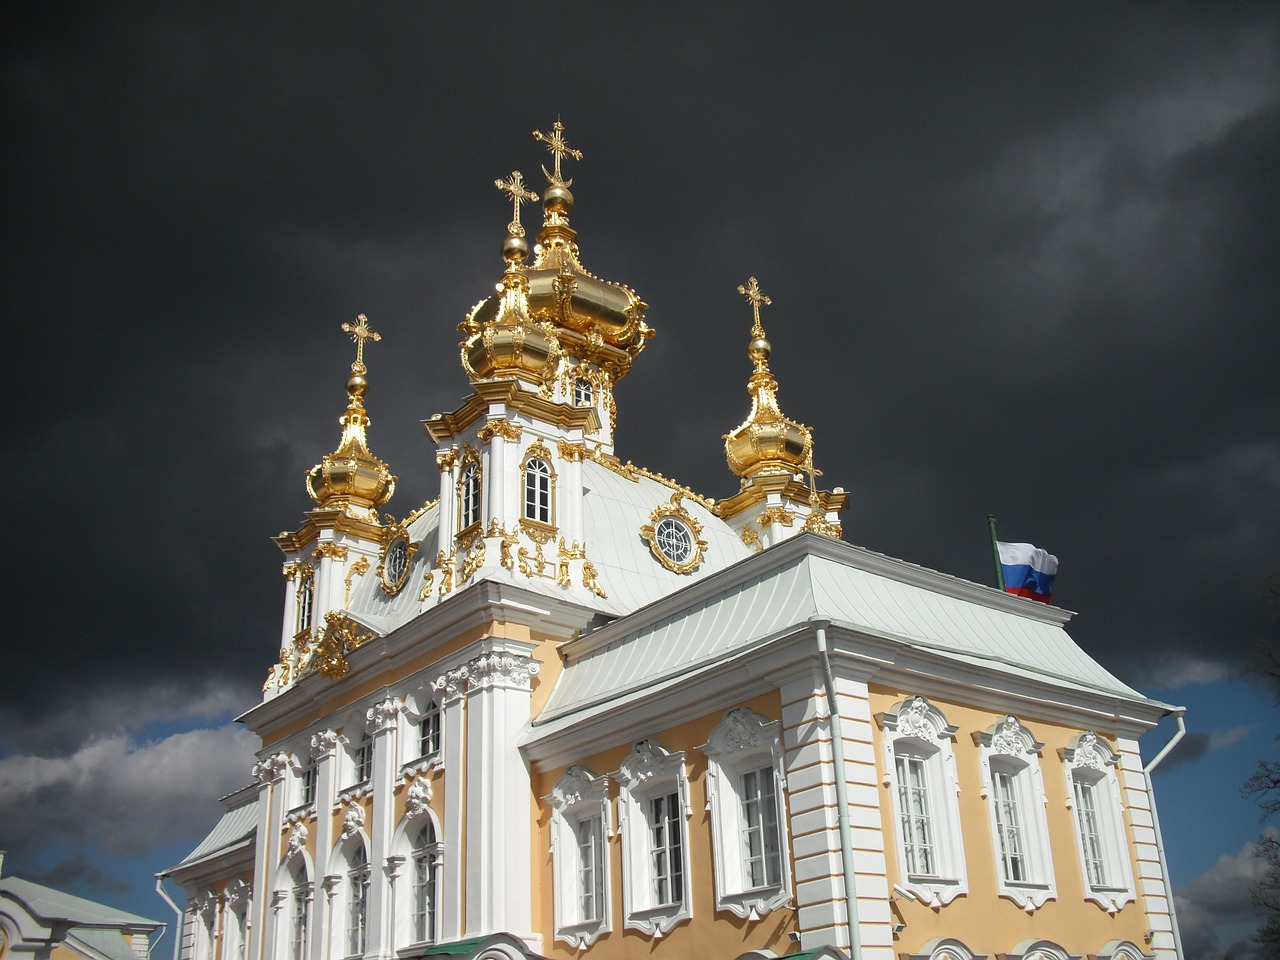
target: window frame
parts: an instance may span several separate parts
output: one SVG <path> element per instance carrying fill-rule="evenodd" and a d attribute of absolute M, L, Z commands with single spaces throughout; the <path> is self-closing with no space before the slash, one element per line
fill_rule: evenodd
<path fill-rule="evenodd" d="M 578 376 L 573 379 L 571 387 L 573 406 L 578 407 L 590 407 L 595 405 L 595 388 L 590 379 L 583 376 Z"/>
<path fill-rule="evenodd" d="M 364 842 L 354 843 L 346 856 L 344 884 L 344 919 L 343 940 L 345 947 L 342 957 L 360 957 L 366 952 L 368 945 L 368 914 L 371 873 L 367 849 Z M 356 862 L 357 855 L 362 859 Z"/>
<path fill-rule="evenodd" d="M 622 838 L 624 926 L 656 939 L 692 917 L 691 872 L 688 822 L 692 813 L 684 752 L 670 751 L 651 738 L 638 741 L 619 769 L 618 828 Z M 673 903 L 657 903 L 653 887 L 652 843 L 654 830 L 652 800 L 674 796 L 676 808 L 675 824 L 681 856 L 681 897 Z"/>
<path fill-rule="evenodd" d="M 706 786 L 711 819 L 716 908 L 754 921 L 792 900 L 792 885 L 784 760 L 780 723 L 744 707 L 728 711 L 701 748 L 708 759 Z M 775 821 L 775 860 L 776 879 L 770 880 L 766 835 L 766 817 L 760 816 L 762 866 L 765 872 L 765 883 L 757 885 L 750 882 L 751 849 L 746 844 L 750 831 L 745 780 L 751 774 L 763 776 L 772 789 L 772 802 Z"/>
<path fill-rule="evenodd" d="M 1044 746 L 1016 716 L 1008 715 L 985 730 L 972 735 L 979 749 L 983 794 L 986 804 L 999 895 L 1011 900 L 1030 914 L 1057 895 L 1046 813 L 1047 802 L 1038 756 Z M 1021 848 L 1019 854 L 1025 876 L 1017 878 L 1008 875 L 1009 858 L 1002 845 L 1001 802 L 1018 812 Z"/>
<path fill-rule="evenodd" d="M 936 910 L 968 891 L 967 869 L 958 802 L 960 790 L 953 745 L 958 727 L 948 723 L 945 715 L 923 695 L 912 695 L 876 717 L 883 735 L 883 786 L 889 790 L 889 801 L 899 884 L 921 902 Z M 900 756 L 919 760 L 925 779 L 925 795 L 932 834 L 935 869 L 933 873 L 908 870 L 907 840 L 903 830 L 904 816 L 898 760 Z"/>
<path fill-rule="evenodd" d="M 523 479 L 522 518 L 528 521 L 550 527 L 554 526 L 555 515 L 554 506 L 555 474 L 549 459 L 539 456 L 528 456 L 523 465 Z"/>
<path fill-rule="evenodd" d="M 315 592 L 315 571 L 310 563 L 304 563 L 298 572 L 298 585 L 296 593 L 294 640 L 308 636 L 313 624 Z"/>
<path fill-rule="evenodd" d="M 1071 811 L 1081 878 L 1085 899 L 1094 902 L 1110 915 L 1115 915 L 1128 903 L 1137 900 L 1123 806 L 1123 792 L 1119 781 L 1120 755 L 1108 742 L 1092 730 L 1073 737 L 1061 752 L 1066 786 L 1067 804 Z M 1098 839 L 1104 874 L 1100 883 L 1090 881 L 1080 798 L 1076 788 L 1084 783 L 1093 795 L 1098 829 Z"/>
<path fill-rule="evenodd" d="M 466 446 L 463 451 L 456 487 L 456 496 L 458 507 L 458 530 L 460 536 L 481 524 L 482 517 L 483 475 L 479 455 L 472 447 Z"/>
<path fill-rule="evenodd" d="M 612 887 L 608 840 L 613 831 L 608 794 L 609 779 L 578 765 L 570 765 L 564 772 L 547 798 L 552 810 L 553 897 L 555 939 L 578 951 L 589 947 L 602 935 L 612 928 Z M 589 831 L 595 843 L 591 866 L 592 894 L 598 904 L 594 916 L 587 916 L 582 905 L 587 867 L 582 854 L 583 827 Z"/>

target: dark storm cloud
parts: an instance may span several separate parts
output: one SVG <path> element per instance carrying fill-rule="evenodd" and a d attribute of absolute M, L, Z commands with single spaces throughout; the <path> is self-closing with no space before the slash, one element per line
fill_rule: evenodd
<path fill-rule="evenodd" d="M 281 590 L 271 533 L 297 526 L 307 505 L 300 475 L 335 443 L 349 348 L 336 326 L 363 310 L 386 338 L 370 354 L 372 447 L 400 473 L 399 515 L 430 496 L 431 462 L 417 421 L 462 399 L 454 326 L 495 281 L 506 210 L 489 182 L 517 166 L 532 180 L 546 154 L 528 135 L 561 113 L 587 158 L 573 169 L 584 262 L 595 273 L 632 284 L 649 303 L 658 336 L 619 391 L 619 453 L 718 497 L 733 492 L 719 437 L 747 412 L 746 308 L 733 290 L 753 272 L 776 303 L 765 314 L 785 411 L 815 427 L 823 482 L 852 490 L 846 539 L 980 581 L 989 578 L 983 517 L 995 510 L 1005 537 L 1037 540 L 1062 557 L 1059 599 L 1084 611 L 1073 634 L 1108 665 L 1139 683 L 1154 651 L 1178 651 L 1188 663 L 1238 664 L 1267 621 L 1247 584 L 1279 562 L 1280 449 L 1276 435 L 1280 116 L 1275 9 L 1266 6 L 934 7 L 897 10 L 721 6 L 622 23 L 621 8 L 548 5 L 511 20 L 405 7 L 157 6 L 149 11 L 90 8 L 70 23 L 55 12 L 32 14 L 5 38 L 5 103 L 14 149 L 5 156 L 12 393 L 20 422 L 5 483 L 20 560 L 8 578 L 18 613 L 5 661 L 15 676 L 61 676 L 61 684 L 23 686 L 0 709 L 0 725 L 15 738 L 88 697 L 186 684 L 253 691 L 275 655 Z"/>

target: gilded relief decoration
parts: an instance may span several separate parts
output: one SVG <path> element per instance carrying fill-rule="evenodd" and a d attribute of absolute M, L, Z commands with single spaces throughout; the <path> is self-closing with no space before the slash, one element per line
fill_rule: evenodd
<path fill-rule="evenodd" d="M 340 562 L 345 562 L 348 556 L 349 550 L 347 546 L 339 545 L 331 541 L 324 541 L 319 543 L 313 553 L 314 559 L 319 560 L 327 558 Z"/>
<path fill-rule="evenodd" d="M 297 674 L 299 678 L 317 671 L 330 680 L 340 680 L 349 673 L 347 654 L 363 645 L 376 636 L 375 632 L 365 631 L 358 623 L 339 612 L 333 611 L 325 615 L 326 627 L 318 642 L 299 664 Z"/>
<path fill-rule="evenodd" d="M 358 576 L 363 576 L 372 567 L 367 557 L 360 556 L 351 566 L 346 577 L 344 579 L 344 593 L 343 608 L 349 606 L 351 591 L 354 578 Z"/>
<path fill-rule="evenodd" d="M 489 444 L 496 436 L 508 442 L 519 442 L 524 428 L 519 424 L 506 420 L 493 420 L 487 422 L 478 432 L 478 437 L 481 443 Z"/>
<path fill-rule="evenodd" d="M 607 599 L 607 595 L 601 586 L 599 582 L 597 569 L 594 564 L 586 560 L 583 564 L 583 586 L 602 599 Z"/>
<path fill-rule="evenodd" d="M 754 546 L 755 552 L 760 553 L 763 548 L 759 533 L 748 525 L 744 525 L 741 530 L 741 539 L 744 544 L 748 546 Z"/>

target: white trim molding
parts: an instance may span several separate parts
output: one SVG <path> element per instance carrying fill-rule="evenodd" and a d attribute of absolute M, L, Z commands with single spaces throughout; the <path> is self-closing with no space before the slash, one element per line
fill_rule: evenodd
<path fill-rule="evenodd" d="M 618 814 L 623 856 L 623 902 L 626 928 L 638 930 L 656 940 L 692 916 L 689 868 L 688 819 L 692 815 L 684 752 L 672 752 L 650 738 L 637 742 L 617 773 L 620 786 Z"/>
<path fill-rule="evenodd" d="M 987 960 L 989 954 L 975 954 L 968 946 L 958 939 L 945 937 L 931 939 L 922 944 L 919 950 L 898 955 L 904 960 Z"/>
<path fill-rule="evenodd" d="M 968 892 L 965 853 L 958 808 L 959 787 L 953 745 L 957 727 L 948 723 L 946 717 L 923 696 L 909 696 L 875 718 L 883 730 L 884 766 L 883 786 L 889 789 L 895 832 L 899 884 L 921 902 L 937 910 Z"/>
<path fill-rule="evenodd" d="M 788 836 L 784 800 L 786 785 L 780 721 L 773 721 L 747 708 L 735 708 L 727 713 L 701 748 L 708 758 L 706 786 L 713 834 L 713 860 L 717 910 L 727 911 L 752 922 L 792 900 Z"/>
<path fill-rule="evenodd" d="M 1073 737 L 1061 752 L 1066 782 L 1067 805 L 1072 810 L 1077 852 L 1085 897 L 1110 914 L 1115 915 L 1128 903 L 1136 899 L 1129 847 L 1123 816 L 1122 792 L 1117 774 L 1121 757 L 1108 742 L 1091 730 Z"/>
<path fill-rule="evenodd" d="M 584 767 L 573 765 L 566 769 L 547 798 L 552 808 L 551 850 L 553 859 L 555 939 L 579 951 L 588 947 L 612 927 L 610 868 L 608 841 L 612 831 L 607 777 L 595 775 Z"/>
<path fill-rule="evenodd" d="M 1044 746 L 1018 718 L 1008 715 L 987 729 L 973 734 L 974 743 L 979 747 L 983 796 L 986 800 L 999 894 L 1011 900 L 1030 914 L 1051 899 L 1056 899 L 1056 889 L 1046 814 L 1047 801 L 1038 756 Z"/>

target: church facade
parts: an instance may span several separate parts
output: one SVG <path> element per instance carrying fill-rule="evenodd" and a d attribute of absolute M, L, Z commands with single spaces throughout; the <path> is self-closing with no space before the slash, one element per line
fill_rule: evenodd
<path fill-rule="evenodd" d="M 1140 695 L 1093 661 L 1064 631 L 1070 613 L 858 548 L 840 540 L 845 491 L 817 488 L 812 430 L 782 413 L 760 310 L 770 303 L 753 277 L 739 289 L 751 310 L 747 419 L 725 436 L 725 455 L 739 492 L 715 501 L 615 455 L 613 390 L 653 335 L 636 292 L 593 276 L 582 264 L 563 161 L 581 159 L 558 124 L 538 138 L 553 156 L 540 199 L 517 172 L 496 184 L 513 203 L 498 287 L 462 321 L 461 362 L 472 391 L 458 409 L 424 420 L 439 472 L 439 497 L 400 519 L 385 513 L 396 479 L 369 448 L 364 349 L 379 337 L 363 316 L 343 327 L 357 343 L 339 444 L 305 478 L 314 505 L 302 526 L 275 539 L 284 555 L 281 651 L 258 703 L 241 718 L 263 741 L 252 784 L 224 799 L 225 813 L 204 841 L 168 874 L 187 891 L 183 960 L 326 960 L 454 955 L 479 958 L 852 957 L 867 960 L 1032 960 L 1173 958 L 1179 954 L 1153 799 L 1137 740 L 1174 709 Z M 542 200 L 542 222 L 532 252 L 520 220 L 522 203 Z"/>

